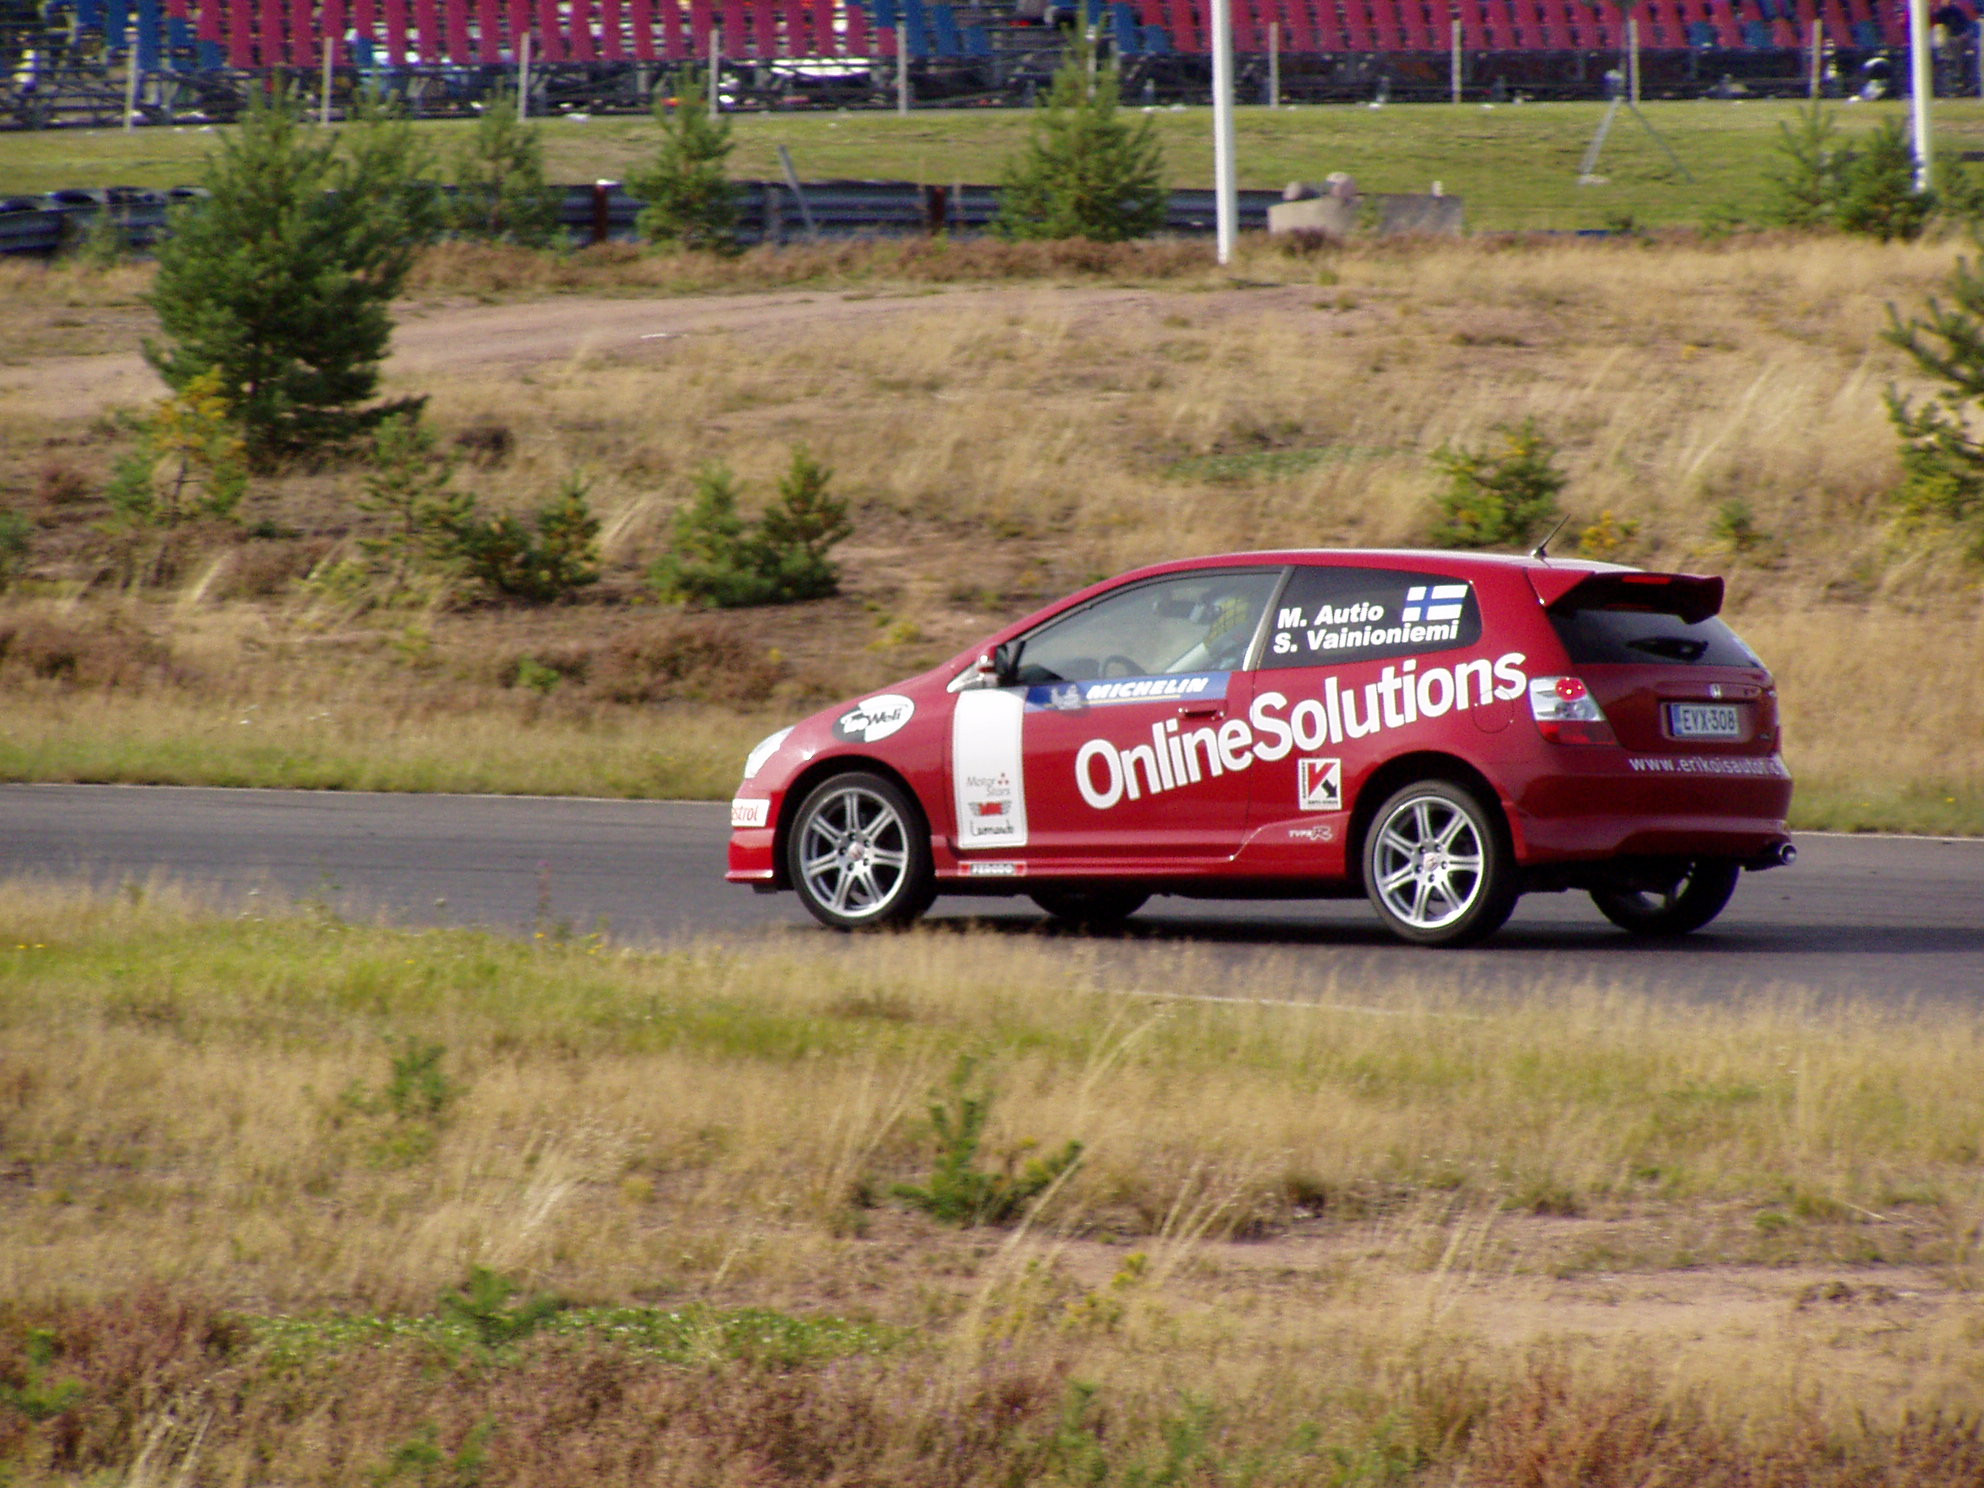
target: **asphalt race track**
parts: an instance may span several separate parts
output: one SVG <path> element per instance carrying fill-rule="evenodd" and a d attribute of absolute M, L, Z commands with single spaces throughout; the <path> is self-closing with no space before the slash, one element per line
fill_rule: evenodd
<path fill-rule="evenodd" d="M 640 944 L 696 937 L 833 945 L 844 940 L 814 926 L 791 895 L 760 896 L 722 882 L 728 810 L 723 804 L 124 787 L 0 785 L 0 876 L 115 886 L 130 880 L 175 882 L 233 908 L 271 898 L 328 902 L 344 915 L 413 924 L 479 925 L 517 933 L 551 924 Z M 1489 992 L 1576 970 L 1603 984 L 1717 1001 L 1789 987 L 1835 996 L 1984 1003 L 1984 841 L 1804 835 L 1795 867 L 1746 877 L 1728 911 L 1705 931 L 1673 943 L 1639 944 L 1609 926 L 1581 894 L 1527 897 L 1506 929 L 1484 946 L 1461 952 L 1423 951 L 1391 942 L 1363 902 L 1240 904 L 1157 898 L 1120 933 L 1051 932 L 1027 900 L 942 899 L 930 923 L 953 930 L 1050 938 L 1108 983 L 1240 996 L 1259 985 L 1333 992 L 1403 975 Z M 0 934 L 5 934 L 6 892 L 0 887 Z"/>

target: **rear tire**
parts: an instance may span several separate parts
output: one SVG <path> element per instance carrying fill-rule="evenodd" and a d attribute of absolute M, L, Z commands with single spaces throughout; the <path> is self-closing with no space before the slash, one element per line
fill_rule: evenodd
<path fill-rule="evenodd" d="M 1519 894 L 1517 875 L 1498 810 L 1464 786 L 1444 779 L 1427 779 L 1398 791 L 1379 808 L 1364 839 L 1362 858 L 1367 895 L 1386 926 L 1398 938 L 1423 946 L 1458 947 L 1482 940 L 1506 923 Z"/>
<path fill-rule="evenodd" d="M 924 914 L 934 898 L 935 888 L 925 818 L 913 798 L 895 782 L 866 771 L 829 776 L 810 791 L 795 814 L 785 847 L 788 877 L 805 908 L 823 924 L 842 931 L 908 925 Z"/>
<path fill-rule="evenodd" d="M 1102 927 L 1120 924 L 1138 911 L 1150 897 L 1147 893 L 1125 889 L 1094 889 L 1044 888 L 1029 893 L 1028 897 L 1051 918 L 1072 925 Z"/>
<path fill-rule="evenodd" d="M 1726 860 L 1709 859 L 1689 861 L 1670 888 L 1660 892 L 1602 889 L 1591 890 L 1591 898 L 1606 919 L 1628 932 L 1645 937 L 1675 937 L 1700 929 L 1716 918 L 1731 899 L 1742 870 L 1734 863 Z"/>

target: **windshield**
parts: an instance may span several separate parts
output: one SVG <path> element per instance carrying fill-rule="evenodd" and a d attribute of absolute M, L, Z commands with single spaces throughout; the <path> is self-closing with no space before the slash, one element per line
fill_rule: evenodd
<path fill-rule="evenodd" d="M 1280 576 L 1279 569 L 1209 571 L 1142 583 L 1107 595 L 1040 628 L 1019 644 L 1016 682 L 1025 685 L 1235 669 L 1243 665 L 1261 615 Z"/>

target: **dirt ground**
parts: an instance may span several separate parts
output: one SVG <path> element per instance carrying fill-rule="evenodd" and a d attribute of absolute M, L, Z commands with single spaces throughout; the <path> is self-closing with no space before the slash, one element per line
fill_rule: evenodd
<path fill-rule="evenodd" d="M 469 299 L 405 302 L 396 307 L 393 348 L 385 369 L 388 382 L 448 372 L 524 372 L 534 367 L 580 360 L 634 361 L 670 355 L 684 338 L 716 332 L 771 339 L 842 325 L 863 327 L 903 315 L 928 313 L 935 299 L 961 313 L 1052 304 L 1062 315 L 1155 321 L 1178 306 L 1179 291 L 1133 288 L 988 286 L 885 291 L 833 290 L 653 298 L 561 296 L 524 302 L 491 304 Z M 40 356 L 23 337 L 12 355 L 0 356 L 0 398 L 18 414 L 64 417 L 145 403 L 163 394 L 163 386 L 136 350 Z M 63 312 L 61 344 L 131 347 L 154 327 L 149 311 L 133 306 Z M 1198 315 L 1313 313 L 1314 289 L 1296 284 L 1193 293 L 1192 306 Z"/>

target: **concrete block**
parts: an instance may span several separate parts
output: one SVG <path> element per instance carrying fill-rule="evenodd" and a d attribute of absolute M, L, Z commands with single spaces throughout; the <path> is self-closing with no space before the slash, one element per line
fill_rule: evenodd
<path fill-rule="evenodd" d="M 1268 210 L 1268 229 L 1271 234 L 1283 234 L 1301 231 L 1317 231 L 1339 238 L 1348 236 L 1356 226 L 1359 204 L 1357 200 L 1322 196 L 1270 204 Z"/>
<path fill-rule="evenodd" d="M 1464 230 L 1464 198 L 1451 195 L 1409 194 L 1389 194 L 1379 198 L 1378 232 L 1385 235 L 1411 234 L 1460 235 Z"/>

